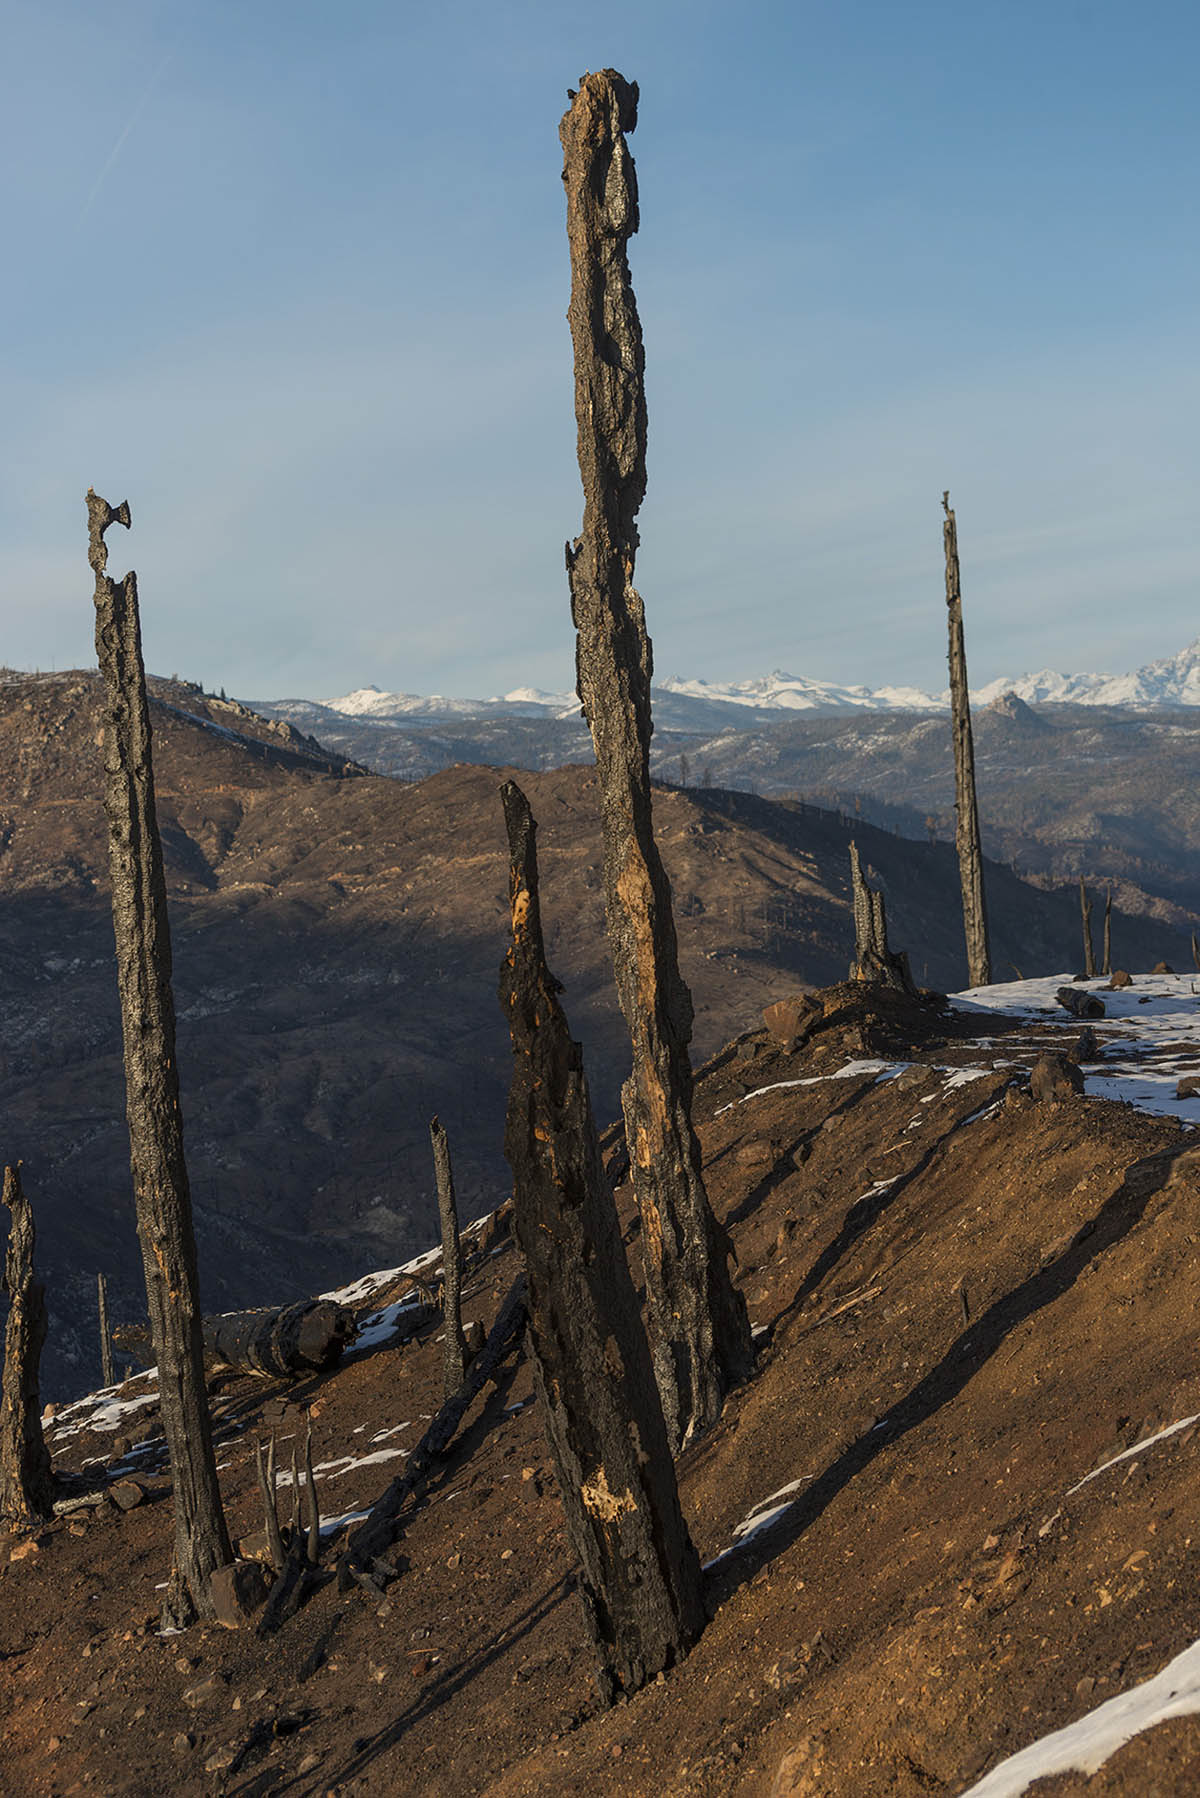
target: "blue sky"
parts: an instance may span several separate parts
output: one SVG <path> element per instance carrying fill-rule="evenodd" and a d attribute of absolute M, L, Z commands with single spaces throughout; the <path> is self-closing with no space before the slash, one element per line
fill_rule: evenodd
<path fill-rule="evenodd" d="M 948 485 L 958 512 L 971 672 L 976 682 L 1041 666 L 1123 669 L 1178 649 L 1198 633 L 1197 68 L 1200 10 L 1185 4 L 764 3 L 410 4 L 118 0 L 101 11 L 67 0 L 5 0 L 4 156 L 8 270 L 0 300 L 0 663 L 48 668 L 93 660 L 83 491 L 131 500 L 134 531 L 114 534 L 113 566 L 138 568 L 148 664 L 247 696 L 331 696 L 361 684 L 475 695 L 572 682 L 572 638 L 561 546 L 579 527 L 558 119 L 581 72 L 610 64 L 642 87 L 635 137 L 643 222 L 630 254 L 646 340 L 651 452 L 638 570 L 660 674 L 742 677 L 777 667 L 819 678 L 944 684 L 940 493 Z"/>

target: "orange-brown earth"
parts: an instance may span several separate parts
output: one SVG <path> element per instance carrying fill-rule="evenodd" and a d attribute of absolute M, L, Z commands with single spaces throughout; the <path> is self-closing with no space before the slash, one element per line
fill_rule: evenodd
<path fill-rule="evenodd" d="M 1153 1673 L 1200 1633 L 1200 1474 L 1194 1425 L 1071 1487 L 1156 1428 L 1200 1412 L 1198 1166 L 1194 1132 L 1107 1101 L 1034 1102 L 1024 1077 L 1040 1032 L 1069 1045 L 1070 1027 L 988 1025 L 992 1048 L 971 1043 L 979 1023 L 923 1005 L 864 1011 L 862 996 L 836 989 L 815 1039 L 790 1055 L 753 1032 L 720 1053 L 698 1083 L 697 1110 L 711 1195 L 732 1231 L 753 1322 L 763 1329 L 757 1372 L 678 1465 L 686 1517 L 708 1570 L 713 1620 L 685 1662 L 629 1702 L 598 1709 L 528 1363 L 513 1364 L 477 1408 L 404 1532 L 406 1569 L 380 1602 L 326 1585 L 272 1641 L 207 1627 L 164 1639 L 155 1630 L 171 1535 L 169 1499 L 60 1522 L 0 1552 L 0 1784 L 6 1793 L 445 1794 L 736 1794 L 743 1798 L 855 1798 L 962 1792 L 987 1765 Z M 260 1528 L 251 1444 L 271 1428 L 291 1437 L 308 1407 L 318 1463 L 410 1445 L 439 1403 L 441 1354 L 433 1331 L 404 1347 L 380 1348 L 290 1390 L 245 1378 L 223 1391 L 222 1486 L 235 1535 Z M 1200 1718 L 1183 1718 L 1135 1739 L 1092 1779 L 1061 1779 L 1043 1790 L 1163 1797 L 1200 1787 Z M 403 1462 L 399 1457 L 318 1477 L 327 1517 L 367 1506 Z M 506 1244 L 472 1275 L 466 1314 L 489 1320 L 517 1265 Z M 784 1487 L 794 1504 L 730 1555 L 738 1525 Z M 67 1439 L 62 1466 L 112 1452 L 112 1434 Z M 864 1055 L 914 1063 L 896 1078 L 838 1071 Z M 636 1226 L 621 1190 L 636 1274 Z M 955 1083 L 957 1065 L 985 1071 Z"/>

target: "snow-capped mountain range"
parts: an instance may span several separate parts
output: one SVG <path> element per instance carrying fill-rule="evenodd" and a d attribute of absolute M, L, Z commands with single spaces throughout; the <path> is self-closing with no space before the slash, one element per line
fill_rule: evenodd
<path fill-rule="evenodd" d="M 861 710 L 880 711 L 937 711 L 948 706 L 948 692 L 933 694 L 911 687 L 844 685 L 778 672 L 733 683 L 669 677 L 654 688 L 656 715 L 664 727 L 682 730 L 757 723 L 784 712 Z M 973 703 L 983 707 L 1004 694 L 1013 693 L 1030 705 L 1069 703 L 1102 707 L 1200 706 L 1200 641 L 1199 637 L 1178 654 L 1148 664 L 1129 674 L 1039 672 L 994 680 L 972 691 Z M 544 720 L 579 717 L 578 700 L 573 692 L 555 693 L 525 686 L 486 700 L 387 692 L 370 685 L 321 702 L 275 702 L 310 707 L 314 724 L 322 714 L 386 725 L 448 722 L 455 717 L 521 717 Z"/>

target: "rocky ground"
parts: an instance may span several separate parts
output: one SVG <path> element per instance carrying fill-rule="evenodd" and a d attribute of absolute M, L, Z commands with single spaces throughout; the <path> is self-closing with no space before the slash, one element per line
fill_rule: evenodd
<path fill-rule="evenodd" d="M 1200 1294 L 1198 1099 L 1175 1095 L 1199 1061 L 1192 982 L 1135 973 L 1087 1042 L 1044 984 L 975 995 L 975 1007 L 866 1000 L 862 989 L 830 989 L 819 1028 L 794 1052 L 751 1030 L 718 1055 L 700 1079 L 696 1100 L 710 1194 L 731 1229 L 760 1350 L 755 1374 L 678 1466 L 685 1513 L 707 1568 L 712 1621 L 685 1663 L 626 1704 L 599 1709 L 527 1361 L 509 1362 L 405 1521 L 404 1570 L 379 1601 L 326 1584 L 274 1639 L 205 1627 L 163 1638 L 157 1620 L 169 1555 L 170 1505 L 155 1467 L 153 1383 L 144 1380 L 58 1415 L 51 1434 L 60 1468 L 103 1470 L 134 1508 L 104 1500 L 0 1549 L 0 1789 L 15 1794 L 303 1793 L 736 1795 L 746 1798 L 856 1798 L 964 1792 L 1006 1757 L 1151 1679 L 1199 1635 L 1200 1376 L 1193 1323 Z M 252 1445 L 271 1431 L 290 1443 L 310 1418 L 331 1561 L 351 1515 L 376 1499 L 439 1404 L 441 1369 L 435 1328 L 402 1345 L 400 1304 L 413 1282 L 402 1271 L 346 1294 L 367 1324 L 361 1346 L 331 1374 L 289 1386 L 240 1378 L 216 1393 L 224 1498 L 236 1536 L 261 1529 Z M 1200 1784 L 1200 1717 L 1183 1714 L 1139 1733 L 1093 1774 L 1065 1774 L 1030 1790 L 1167 1798 Z M 517 1268 L 503 1240 L 473 1269 L 466 1314 L 489 1322 Z M 1084 1057 L 1039 1073 L 1033 1098 L 1029 1074 L 1047 1048 Z M 637 1274 L 637 1229 L 625 1187 L 618 1194 Z M 1026 1790 L 1024 1774 L 997 1774 L 988 1794 Z M 1139 1106 L 1092 1096 L 1125 1079 Z"/>

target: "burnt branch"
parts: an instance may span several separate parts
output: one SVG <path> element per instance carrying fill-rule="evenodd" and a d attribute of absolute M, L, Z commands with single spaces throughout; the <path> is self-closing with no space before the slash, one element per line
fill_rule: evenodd
<path fill-rule="evenodd" d="M 700 1566 L 682 1517 L 664 1416 L 603 1161 L 579 1046 L 571 1039 L 556 980 L 546 965 L 538 895 L 535 825 L 525 796 L 513 782 L 501 788 L 509 840 L 512 946 L 502 970 L 500 992 L 515 1056 L 504 1146 L 514 1176 L 514 1229 L 526 1266 L 536 1379 L 570 1539 L 580 1566 L 584 1612 L 596 1651 L 602 1696 L 635 1690 L 681 1657 L 703 1628 Z"/>
<path fill-rule="evenodd" d="M 622 1095 L 634 1187 L 643 1222 L 642 1241 L 658 1384 L 672 1441 L 676 1443 L 717 1420 L 726 1391 L 750 1372 L 753 1351 L 745 1303 L 730 1279 L 731 1242 L 710 1211 L 692 1119 L 691 995 L 680 973 L 671 892 L 654 836 L 649 773 L 652 653 L 641 599 L 632 584 L 639 537 L 635 519 L 646 488 L 646 418 L 643 341 L 625 249 L 639 222 L 636 174 L 625 136 L 636 125 L 638 89 L 611 69 L 586 75 L 561 123 L 572 279 L 568 318 L 573 338 L 578 457 L 585 500 L 581 535 L 566 551 L 576 644 L 578 693 L 594 744 L 601 791 L 607 926 L 618 996 L 632 1042 L 633 1070 Z"/>
<path fill-rule="evenodd" d="M 165 882 L 155 805 L 150 722 L 141 649 L 136 576 L 131 572 L 117 583 L 108 576 L 104 532 L 113 521 L 129 526 L 129 504 L 114 508 L 89 489 L 89 560 L 95 573 L 96 645 L 104 685 L 103 750 L 114 929 L 122 1020 L 132 1179 L 164 1428 L 172 1468 L 175 1514 L 175 1561 L 163 1614 L 177 1625 L 212 1613 L 211 1576 L 233 1558 L 220 1498 L 205 1385 L 192 1210 L 183 1146 Z"/>
<path fill-rule="evenodd" d="M 386 1558 L 400 1530 L 399 1519 L 409 1498 L 417 1496 L 451 1445 L 472 1402 L 523 1337 L 527 1319 L 524 1276 L 519 1276 L 506 1295 L 482 1350 L 472 1359 L 463 1385 L 453 1398 L 445 1402 L 409 1457 L 404 1474 L 397 1477 L 350 1536 L 338 1566 L 340 1587 L 347 1589 L 354 1580 L 372 1591 L 381 1591 L 397 1570 Z"/>

